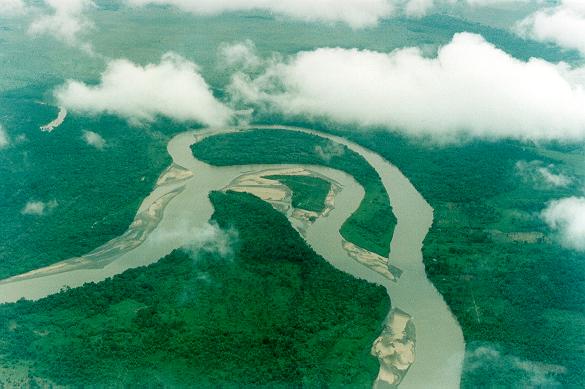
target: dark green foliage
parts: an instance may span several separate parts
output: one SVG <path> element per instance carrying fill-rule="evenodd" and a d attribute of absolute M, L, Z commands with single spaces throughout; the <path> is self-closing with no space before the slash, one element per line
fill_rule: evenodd
<path fill-rule="evenodd" d="M 188 253 L 179 249 L 151 266 L 127 271 L 103 282 L 65 291 L 36 302 L 22 301 L 0 307 L 0 365 L 11 366 L 30 365 L 32 374 L 60 384 L 89 385 L 205 386 L 223 384 L 230 386 L 248 385 L 311 386 L 352 384 L 369 388 L 377 373 L 378 361 L 368 353 L 372 342 L 381 330 L 381 324 L 389 308 L 389 302 L 385 290 L 336 270 L 311 250 L 284 217 L 267 204 L 247 193 L 212 193 L 211 198 L 215 211 L 213 218 L 222 229 L 235 229 L 239 238 L 233 242 L 234 256 L 222 259 L 217 253 Z"/>
<path fill-rule="evenodd" d="M 277 180 L 288 187 L 292 192 L 292 197 L 291 201 L 293 207 L 310 211 L 321 212 L 325 209 L 325 200 L 332 185 L 328 181 L 316 177 L 308 176 L 280 175 L 275 175 L 273 176 L 267 176 L 266 178 Z"/>
<path fill-rule="evenodd" d="M 524 386 L 532 375 L 517 366 L 498 372 L 504 361 L 535 363 L 536 371 L 549 381 L 577 387 L 585 386 L 585 265 L 584 254 L 562 248 L 548 237 L 553 237 L 538 216 L 548 200 L 573 195 L 580 184 L 581 171 L 562 160 L 552 160 L 545 148 L 536 148 L 510 141 L 490 142 L 472 142 L 447 146 L 421 146 L 419 142 L 386 132 L 359 133 L 354 131 L 342 134 L 378 152 L 401 169 L 435 209 L 435 224 L 426 238 L 423 251 L 427 274 L 443 295 L 462 326 L 469 351 L 473 351 L 478 343 L 500 350 L 502 357 L 486 361 L 481 369 L 474 367 L 484 359 L 467 360 L 463 383 L 465 387 L 492 386 Z M 536 188 L 518 174 L 514 164 L 520 160 L 540 160 L 547 164 L 552 162 L 577 179 L 573 186 L 562 188 Z M 565 150 L 564 157 L 571 161 L 571 151 L 575 156 L 583 155 L 582 146 Z"/>
<path fill-rule="evenodd" d="M 132 127 L 123 121 L 112 117 L 86 118 L 68 115 L 64 123 L 49 134 L 40 131 L 39 127 L 56 118 L 57 108 L 36 103 L 35 89 L 24 89 L 0 96 L 0 113 L 3 125 L 11 140 L 11 145 L 0 153 L 0 175 L 2 182 L 0 189 L 0 217 L 2 221 L 0 228 L 0 279 L 47 265 L 69 257 L 82 255 L 124 232 L 132 220 L 141 201 L 151 190 L 158 176 L 170 162 L 166 147 L 169 137 L 158 130 L 170 127 L 161 122 L 148 128 Z M 101 151 L 84 143 L 82 138 L 83 130 L 96 130 L 106 141 L 106 147 Z M 54 204 L 42 215 L 25 215 L 20 212 L 30 200 Z"/>
<path fill-rule="evenodd" d="M 353 176 L 365 189 L 365 196 L 358 209 L 343 225 L 340 232 L 345 239 L 366 249 L 387 256 L 396 221 L 386 192 L 376 171 L 359 155 L 343 146 L 317 136 L 297 132 L 281 130 L 254 130 L 254 131 L 226 134 L 207 138 L 192 146 L 194 154 L 203 161 L 220 166 L 244 164 L 318 164 L 342 170 Z"/>
<path fill-rule="evenodd" d="M 265 114 L 262 124 L 284 124 L 318 129 L 348 138 L 379 153 L 403 172 L 434 208 L 434 223 L 424 243 L 423 252 L 427 275 L 442 294 L 461 325 L 469 351 L 474 351 L 478 344 L 496 349 L 507 358 L 540 366 L 535 371 L 554 382 L 569 386 L 585 387 L 585 256 L 581 253 L 563 248 L 555 242 L 553 234 L 538 216 L 549 200 L 575 195 L 585 180 L 582 168 L 584 145 L 533 145 L 511 141 L 467 141 L 446 145 L 438 145 L 431 140 L 410 138 L 385 130 L 356 130 L 348 126 L 285 119 Z M 467 358 L 462 382 L 466 387 L 495 386 L 507 381 L 507 386 L 525 387 L 528 371 L 518 368 L 511 368 L 497 376 L 498 363 L 486 362 L 480 375 Z M 519 160 L 529 161 L 538 160 L 545 166 L 552 163 L 564 173 L 574 177 L 573 185 L 560 188 L 538 186 L 522 178 L 515 166 Z"/>

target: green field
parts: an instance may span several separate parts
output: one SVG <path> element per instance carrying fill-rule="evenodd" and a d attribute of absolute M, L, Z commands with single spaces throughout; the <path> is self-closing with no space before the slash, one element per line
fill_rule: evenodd
<path fill-rule="evenodd" d="M 262 201 L 247 193 L 211 194 L 215 212 L 212 218 L 228 236 L 232 254 L 208 250 L 193 252 L 178 250 L 149 267 L 133 269 L 105 281 L 62 292 L 36 302 L 22 302 L 0 305 L 0 365 L 14 371 L 29 367 L 28 377 L 47 379 L 57 384 L 110 386 L 129 385 L 201 386 L 236 385 L 318 386 L 350 384 L 369 388 L 378 373 L 378 360 L 370 354 L 371 343 L 379 334 L 389 307 L 389 301 L 385 290 L 337 270 L 310 249 L 284 216 Z M 18 386 L 28 384 L 22 381 L 15 382 L 9 377 L 0 377 L 0 384 Z"/>
<path fill-rule="evenodd" d="M 256 130 L 244 132 L 225 134 L 207 138 L 191 147 L 196 157 L 208 163 L 221 166 L 259 163 L 264 164 L 314 164 L 335 168 L 346 172 L 355 178 L 365 189 L 365 195 L 359 207 L 342 226 L 340 233 L 347 240 L 361 247 L 384 256 L 388 255 L 390 243 L 396 222 L 387 194 L 376 171 L 360 156 L 346 147 L 314 135 L 282 130 Z"/>
<path fill-rule="evenodd" d="M 265 178 L 276 180 L 288 187 L 292 192 L 291 201 L 294 208 L 321 213 L 325 208 L 325 200 L 331 188 L 331 184 L 326 180 L 316 177 L 308 176 L 274 175 L 272 176 L 266 176 Z"/>

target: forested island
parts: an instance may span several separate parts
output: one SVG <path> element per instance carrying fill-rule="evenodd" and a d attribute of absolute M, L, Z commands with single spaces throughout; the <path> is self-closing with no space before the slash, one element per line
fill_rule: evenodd
<path fill-rule="evenodd" d="M 292 190 L 291 201 L 292 207 L 309 211 L 320 213 L 325 209 L 325 200 L 332 185 L 327 181 L 318 177 L 308 176 L 282 175 L 265 176 L 265 178 L 277 180 Z"/>
<path fill-rule="evenodd" d="M 365 188 L 365 196 L 358 209 L 343 225 L 340 232 L 345 239 L 365 249 L 384 256 L 388 255 L 390 243 L 396 222 L 388 196 L 376 171 L 359 155 L 346 147 L 314 135 L 291 131 L 254 129 L 250 131 L 225 134 L 207 138 L 192 146 L 195 157 L 210 164 L 220 166 L 252 164 L 312 164 L 321 165 L 344 171 L 355 178 Z"/>

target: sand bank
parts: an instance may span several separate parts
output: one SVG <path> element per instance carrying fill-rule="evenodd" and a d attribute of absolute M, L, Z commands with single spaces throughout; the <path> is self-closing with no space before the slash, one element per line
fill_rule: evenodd
<path fill-rule="evenodd" d="M 52 121 L 40 127 L 41 131 L 46 132 L 51 132 L 56 128 L 60 126 L 64 121 L 66 117 L 68 112 L 67 111 L 64 107 L 59 107 L 59 111 L 57 117 Z"/>

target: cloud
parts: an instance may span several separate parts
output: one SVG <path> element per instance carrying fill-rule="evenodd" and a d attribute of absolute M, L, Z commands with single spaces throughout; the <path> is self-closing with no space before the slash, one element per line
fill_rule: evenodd
<path fill-rule="evenodd" d="M 426 15 L 429 11 L 431 9 L 435 6 L 434 0 L 409 0 L 404 6 L 404 13 L 409 16 L 414 17 L 421 17 Z"/>
<path fill-rule="evenodd" d="M 195 14 L 206 15 L 219 14 L 225 12 L 258 10 L 267 11 L 279 15 L 310 22 L 345 22 L 353 28 L 361 28 L 375 25 L 381 19 L 393 14 L 395 0 L 281 0 L 277 1 L 269 0 L 126 0 L 131 6 L 142 6 L 150 4 L 171 5 Z"/>
<path fill-rule="evenodd" d="M 338 143 L 334 142 L 327 142 L 324 146 L 318 145 L 315 146 L 314 150 L 319 157 L 328 162 L 335 157 L 342 156 L 345 152 L 344 146 Z"/>
<path fill-rule="evenodd" d="M 576 140 L 585 138 L 585 68 L 572 69 L 564 63 L 556 64 L 533 58 L 526 62 L 516 59 L 475 34 L 459 33 L 454 36 L 452 41 L 439 49 L 436 57 L 427 57 L 419 48 L 404 48 L 388 53 L 354 49 L 326 48 L 303 52 L 283 61 L 269 61 L 264 72 L 253 76 L 241 72 L 234 74 L 229 90 L 235 102 L 251 103 L 292 116 L 300 115 L 331 119 L 339 122 L 369 126 L 378 126 L 401 130 L 411 135 L 431 135 L 444 141 L 461 136 L 487 138 L 507 138 L 541 140 L 557 139 Z"/>
<path fill-rule="evenodd" d="M 90 44 L 79 42 L 79 36 L 95 25 L 85 16 L 85 12 L 95 4 L 90 0 L 45 0 L 46 5 L 52 9 L 53 13 L 39 16 L 34 20 L 29 27 L 29 33 L 36 36 L 43 35 L 51 35 L 60 40 L 72 46 L 79 46 L 91 53 L 92 51 Z"/>
<path fill-rule="evenodd" d="M 31 201 L 27 202 L 23 209 L 22 208 L 21 213 L 25 215 L 42 216 L 46 214 L 49 211 L 57 207 L 59 203 L 55 200 L 52 200 L 48 202 L 36 201 Z"/>
<path fill-rule="evenodd" d="M 465 1 L 468 5 L 481 7 L 482 6 L 493 6 L 509 4 L 524 4 L 532 2 L 540 2 L 543 0 L 465 0 Z"/>
<path fill-rule="evenodd" d="M 569 197 L 549 202 L 546 209 L 542 212 L 541 216 L 550 228 L 558 232 L 561 242 L 566 247 L 581 251 L 585 251 L 585 197 Z"/>
<path fill-rule="evenodd" d="M 565 187 L 572 183 L 572 179 L 571 178 L 561 173 L 556 173 L 554 164 L 545 165 L 542 161 L 518 161 L 516 164 L 516 172 L 522 177 L 525 182 L 529 182 L 538 187 L 543 187 L 547 188 L 554 187 Z"/>
<path fill-rule="evenodd" d="M 480 383 L 487 387 L 508 387 L 539 388 L 543 387 L 552 388 L 561 388 L 560 384 L 554 377 L 567 372 L 563 366 L 546 364 L 527 360 L 519 357 L 502 352 L 497 346 L 489 344 L 470 344 L 466 353 L 464 366 L 465 374 L 471 382 Z M 514 378 L 516 381 L 509 381 Z"/>
<path fill-rule="evenodd" d="M 308 22 L 345 23 L 354 28 L 370 27 L 376 25 L 380 20 L 394 16 L 403 15 L 410 17 L 421 17 L 429 13 L 438 5 L 450 5 L 461 3 L 472 6 L 491 6 L 503 4 L 526 3 L 534 0 L 281 0 L 277 1 L 269 0 L 125 0 L 130 6 L 159 5 L 169 5 L 197 15 L 212 15 L 227 12 L 260 10 Z"/>
<path fill-rule="evenodd" d="M 101 150 L 105 147 L 106 143 L 106 142 L 101 135 L 95 132 L 87 130 L 84 130 L 82 136 L 83 140 L 89 145 Z"/>
<path fill-rule="evenodd" d="M 192 235 L 188 244 L 183 247 L 185 249 L 195 258 L 202 253 L 208 253 L 215 254 L 224 259 L 229 259 L 233 258 L 234 252 L 234 245 L 238 238 L 238 234 L 234 229 L 222 230 L 216 223 L 212 222 L 197 230 Z"/>
<path fill-rule="evenodd" d="M 517 30 L 520 35 L 540 41 L 552 43 L 564 48 L 577 50 L 585 55 L 585 18 L 585 2 L 582 0 L 563 0 L 557 5 L 540 9 L 517 24 Z"/>
<path fill-rule="evenodd" d="M 256 54 L 256 49 L 254 43 L 248 39 L 246 41 L 229 44 L 221 44 L 218 50 L 218 54 L 221 65 L 226 68 L 236 68 L 250 70 L 258 68 L 263 63 Z"/>
<path fill-rule="evenodd" d="M 8 147 L 10 144 L 10 139 L 6 131 L 2 125 L 0 125 L 0 149 L 2 149 Z"/>
<path fill-rule="evenodd" d="M 117 115 L 133 123 L 150 122 L 160 115 L 182 122 L 193 121 L 213 126 L 219 126 L 227 123 L 231 116 L 232 111 L 214 97 L 195 64 L 173 53 L 167 53 L 162 58 L 160 63 L 141 66 L 124 59 L 110 61 L 98 85 L 90 85 L 77 81 L 70 80 L 55 90 L 54 94 L 59 104 L 70 111 L 95 115 L 105 113 Z"/>
<path fill-rule="evenodd" d="M 0 3 L 0 17 L 5 16 L 15 16 L 22 15 L 26 13 L 27 8 L 25 4 L 22 0 L 2 0 Z"/>
<path fill-rule="evenodd" d="M 232 229 L 222 230 L 216 223 L 212 222 L 200 227 L 195 227 L 189 226 L 185 223 L 179 223 L 174 225 L 171 229 L 157 230 L 153 233 L 152 238 L 155 242 L 173 242 L 180 246 L 185 250 L 195 259 L 204 253 L 215 254 L 221 258 L 226 259 L 231 259 L 234 254 L 234 246 L 237 241 L 238 237 L 237 231 Z"/>

